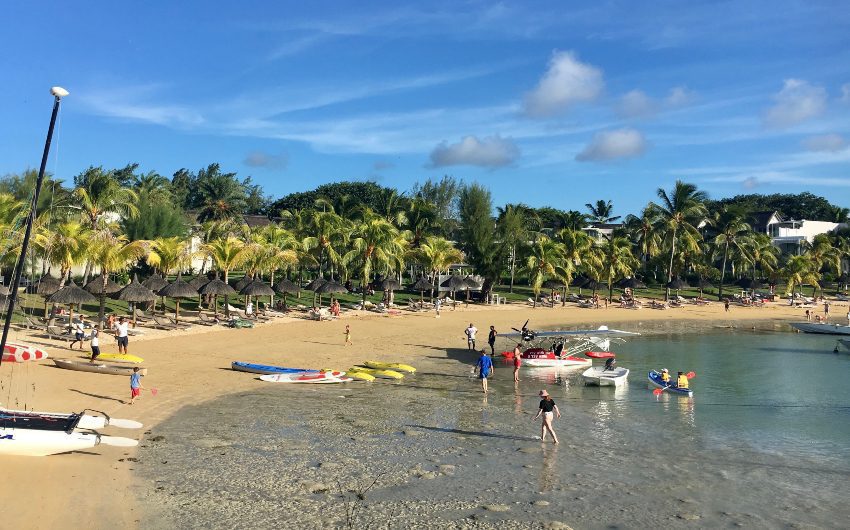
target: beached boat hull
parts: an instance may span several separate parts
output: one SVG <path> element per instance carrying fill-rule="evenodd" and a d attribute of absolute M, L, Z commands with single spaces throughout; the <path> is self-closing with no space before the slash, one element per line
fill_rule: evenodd
<path fill-rule="evenodd" d="M 34 361 L 48 358 L 48 354 L 45 350 L 29 345 L 17 343 L 10 343 L 6 342 L 2 356 L 2 362 L 19 362 Z"/>
<path fill-rule="evenodd" d="M 29 456 L 44 456 L 91 448 L 102 443 L 108 445 L 124 447 L 132 447 L 138 445 L 138 441 L 129 438 L 104 436 L 92 431 L 81 432 L 77 430 L 88 424 L 99 423 L 90 416 L 87 422 L 85 414 L 67 414 L 37 413 L 22 411 L 12 411 L 4 409 L 0 414 L 0 455 Z M 132 421 L 133 427 L 141 424 Z"/>
<path fill-rule="evenodd" d="M 560 358 L 538 358 L 526 359 L 522 362 L 524 366 L 535 367 L 563 367 L 567 368 L 572 367 L 576 368 L 589 366 L 593 363 L 590 359 L 586 359 L 570 356 L 566 357 Z"/>
<path fill-rule="evenodd" d="M 143 358 L 133 355 L 125 354 L 103 353 L 98 356 L 97 361 L 109 361 L 114 362 L 125 363 L 140 364 L 145 360 Z"/>
<path fill-rule="evenodd" d="M 686 396 L 692 396 L 694 392 L 690 389 L 684 389 L 664 383 L 661 379 L 661 374 L 656 371 L 649 371 L 648 377 L 650 384 L 655 387 L 665 389 L 664 391 L 669 393 Z"/>
<path fill-rule="evenodd" d="M 610 386 L 614 387 L 621 386 L 627 383 L 627 378 L 630 370 L 623 368 L 615 368 L 611 370 L 606 370 L 601 366 L 596 366 L 587 369 L 582 375 L 583 380 L 586 385 L 593 386 Z"/>
<path fill-rule="evenodd" d="M 281 367 L 272 365 L 266 365 L 235 361 L 231 363 L 231 368 L 236 371 L 259 374 L 263 375 L 272 374 L 310 373 L 318 373 L 320 370 Z"/>
<path fill-rule="evenodd" d="M 60 368 L 78 371 L 113 375 L 128 376 L 134 373 L 134 367 L 130 366 L 106 365 L 107 364 L 74 361 L 67 359 L 53 359 L 54 364 Z M 139 373 L 143 376 L 147 375 L 147 368 L 138 367 Z"/>
<path fill-rule="evenodd" d="M 390 370 L 411 373 L 415 373 L 417 369 L 407 364 L 395 363 L 390 363 L 375 361 L 367 361 L 361 364 L 367 367 L 377 369 Z"/>
<path fill-rule="evenodd" d="M 7 419 L 11 417 L 19 418 L 27 416 L 31 416 L 56 422 L 67 422 L 79 417 L 79 420 L 75 428 L 80 429 L 98 429 L 110 426 L 127 429 L 141 429 L 143 424 L 133 420 L 117 418 L 113 418 L 103 413 L 97 416 L 83 413 L 78 414 L 72 413 L 39 412 L 33 411 L 24 411 L 8 409 L 0 406 L 0 420 Z"/>
<path fill-rule="evenodd" d="M 810 322 L 794 322 L 789 324 L 797 330 L 807 333 L 837 335 L 846 335 L 850 336 L 850 326 L 837 324 Z"/>

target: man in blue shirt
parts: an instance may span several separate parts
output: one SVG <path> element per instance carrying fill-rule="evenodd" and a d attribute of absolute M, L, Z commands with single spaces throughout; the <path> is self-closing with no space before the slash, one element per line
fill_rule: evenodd
<path fill-rule="evenodd" d="M 481 379 L 483 391 L 484 393 L 488 393 L 487 380 L 494 370 L 494 366 L 491 358 L 487 355 L 486 350 L 481 349 L 480 356 L 476 364 L 476 368 L 473 370 L 477 370 L 479 378 Z"/>

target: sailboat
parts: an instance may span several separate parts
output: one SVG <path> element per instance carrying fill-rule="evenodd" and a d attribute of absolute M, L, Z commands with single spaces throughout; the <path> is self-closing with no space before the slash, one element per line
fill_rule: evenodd
<path fill-rule="evenodd" d="M 137 429 L 143 426 L 139 423 L 131 420 L 113 419 L 103 413 L 99 415 L 86 414 L 85 410 L 79 413 L 32 412 L 0 408 L 0 455 L 43 456 L 91 448 L 100 444 L 123 447 L 137 446 L 139 441 L 129 438 L 102 435 L 93 429 L 111 426 Z M 15 266 L 0 344 L 0 352 L 7 353 L 7 341 L 10 324 L 34 220 L 56 119 L 59 110 L 61 98 L 69 94 L 62 87 L 53 87 L 50 92 L 54 97 L 54 104 L 43 155 L 26 224 L 19 258 Z M 6 360 L 6 355 L 0 355 L 0 364 Z M 25 350 L 21 348 L 19 353 L 21 357 Z M 11 354 L 15 356 L 16 349 Z"/>

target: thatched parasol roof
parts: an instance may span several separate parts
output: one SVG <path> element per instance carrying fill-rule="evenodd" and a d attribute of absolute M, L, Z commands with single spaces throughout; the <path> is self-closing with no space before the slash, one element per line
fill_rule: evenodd
<path fill-rule="evenodd" d="M 550 279 L 543 282 L 542 287 L 545 289 L 563 289 L 566 285 L 562 281 L 555 279 Z"/>
<path fill-rule="evenodd" d="M 240 295 L 257 296 L 270 296 L 275 294 L 274 290 L 270 286 L 259 280 L 254 280 L 245 285 L 239 292 Z"/>
<path fill-rule="evenodd" d="M 736 285 L 742 288 L 748 290 L 761 288 L 763 284 L 758 280 L 750 278 L 745 277 L 740 279 L 736 282 Z"/>
<path fill-rule="evenodd" d="M 464 279 L 457 275 L 452 275 L 447 279 L 443 281 L 440 285 L 442 287 L 454 291 L 465 288 L 465 284 Z"/>
<path fill-rule="evenodd" d="M 233 285 L 234 288 L 237 292 L 242 290 L 245 286 L 252 282 L 253 280 L 252 278 L 246 275 L 247 276 L 244 276 Z"/>
<path fill-rule="evenodd" d="M 300 289 L 296 284 L 285 278 L 274 285 L 274 290 L 282 294 L 296 294 Z"/>
<path fill-rule="evenodd" d="M 232 287 L 222 280 L 216 277 L 208 282 L 199 289 L 199 294 L 204 295 L 225 295 L 236 294 L 236 291 Z"/>
<path fill-rule="evenodd" d="M 47 297 L 47 301 L 51 303 L 70 304 L 80 304 L 86 302 L 91 302 L 96 300 L 93 295 L 76 285 L 72 280 L 69 284 Z"/>
<path fill-rule="evenodd" d="M 665 287 L 672 289 L 678 290 L 682 289 L 686 289 L 690 287 L 688 283 L 680 278 L 676 277 L 665 285 Z"/>
<path fill-rule="evenodd" d="M 622 288 L 626 288 L 635 289 L 644 288 L 647 286 L 643 282 L 638 279 L 634 277 L 630 277 L 632 278 L 627 278 L 622 280 L 618 282 L 618 286 Z"/>
<path fill-rule="evenodd" d="M 48 295 L 52 294 L 58 290 L 60 281 L 56 278 L 52 277 L 49 272 L 36 281 L 36 293 L 42 295 Z"/>
<path fill-rule="evenodd" d="M 434 285 L 429 282 L 426 277 L 422 276 L 411 287 L 410 289 L 422 291 L 434 289 Z"/>
<path fill-rule="evenodd" d="M 470 275 L 464 278 L 464 283 L 463 288 L 470 289 L 480 289 L 482 286 L 477 280 Z"/>
<path fill-rule="evenodd" d="M 700 278 L 698 282 L 697 287 L 701 288 L 702 289 L 707 289 L 712 288 L 715 286 L 709 282 L 706 278 Z"/>
<path fill-rule="evenodd" d="M 210 281 L 210 280 L 207 276 L 202 274 L 199 274 L 193 278 L 187 283 L 192 287 L 198 290 L 204 285 Z"/>
<path fill-rule="evenodd" d="M 586 288 L 588 289 L 595 290 L 604 285 L 604 284 L 596 281 L 596 280 L 589 278 L 585 278 L 585 282 L 582 286 L 582 288 Z"/>
<path fill-rule="evenodd" d="M 387 278 L 380 282 L 380 286 L 381 290 L 386 291 L 392 291 L 400 289 L 403 287 L 400 282 L 393 278 Z"/>
<path fill-rule="evenodd" d="M 579 276 L 574 277 L 570 284 L 571 287 L 583 288 L 587 286 L 587 285 L 590 280 L 587 276 L 583 275 L 579 275 Z"/>
<path fill-rule="evenodd" d="M 136 275 L 135 274 L 133 280 L 119 291 L 117 298 L 120 300 L 131 302 L 143 302 L 156 300 L 157 296 L 155 293 L 143 285 L 139 283 Z"/>
<path fill-rule="evenodd" d="M 169 283 L 158 274 L 154 274 L 142 282 L 142 285 L 147 288 L 154 292 L 157 292 L 169 284 Z"/>
<path fill-rule="evenodd" d="M 342 285 L 335 281 L 328 281 L 323 284 L 317 288 L 315 292 L 318 294 L 341 293 L 345 293 L 349 291 Z"/>
<path fill-rule="evenodd" d="M 311 291 L 315 291 L 322 285 L 328 282 L 321 277 L 318 277 L 312 281 L 306 286 L 305 285 L 305 290 Z"/>
<path fill-rule="evenodd" d="M 158 291 L 157 295 L 172 298 L 191 298 L 198 295 L 198 291 L 186 282 L 182 280 L 179 272 L 178 275 L 174 282 L 167 285 Z"/>
<path fill-rule="evenodd" d="M 102 284 L 103 280 L 102 275 L 98 275 L 87 283 L 84 287 L 84 289 L 94 295 L 115 293 L 121 290 L 122 286 L 113 281 L 107 277 L 107 283 L 104 289 Z"/>
<path fill-rule="evenodd" d="M 4 311 L 9 311 L 9 305 L 10 297 L 7 293 L 3 295 L 0 295 L 0 308 Z M 20 301 L 17 297 L 13 308 L 20 308 Z"/>

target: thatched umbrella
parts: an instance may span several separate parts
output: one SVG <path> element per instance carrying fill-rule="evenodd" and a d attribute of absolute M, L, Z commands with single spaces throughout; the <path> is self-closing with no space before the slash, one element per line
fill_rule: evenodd
<path fill-rule="evenodd" d="M 451 291 L 453 304 L 457 303 L 456 302 L 455 297 L 455 292 L 459 289 L 465 288 L 464 278 L 462 278 L 458 275 L 451 275 L 448 279 L 444 280 L 440 285 L 442 287 L 447 289 Z"/>
<path fill-rule="evenodd" d="M 215 277 L 200 288 L 198 292 L 202 295 L 212 295 L 214 298 L 213 303 L 214 311 L 214 315 L 217 319 L 217 295 L 225 295 L 225 314 L 229 319 L 229 312 L 228 295 L 232 294 L 236 294 L 236 291 L 228 284 L 217 277 Z"/>
<path fill-rule="evenodd" d="M 95 297 L 75 284 L 73 280 L 68 284 L 48 297 L 47 301 L 51 303 L 69 304 L 69 323 L 72 322 L 74 304 L 80 304 L 87 302 L 95 301 Z"/>
<path fill-rule="evenodd" d="M 112 294 L 118 292 L 122 289 L 122 286 L 113 281 L 107 277 L 107 282 L 105 288 L 103 285 L 103 279 L 102 275 L 98 275 L 88 282 L 84 287 L 85 290 L 94 295 L 101 295 Z"/>
<path fill-rule="evenodd" d="M 204 285 L 210 281 L 210 280 L 206 275 L 202 274 L 198 274 L 187 283 L 192 287 L 198 290 Z"/>
<path fill-rule="evenodd" d="M 753 290 L 762 287 L 763 283 L 758 280 L 751 278 L 745 277 L 740 279 L 736 283 L 736 285 L 746 290 Z"/>
<path fill-rule="evenodd" d="M 119 291 L 117 297 L 120 300 L 126 301 L 133 304 L 133 317 L 132 322 L 134 328 L 136 325 L 136 303 L 141 302 L 156 301 L 157 295 L 139 282 L 135 274 L 133 280 Z"/>
<path fill-rule="evenodd" d="M 401 283 L 393 278 L 389 278 L 389 277 L 380 282 L 380 287 L 383 291 L 388 292 L 388 302 L 391 306 L 394 300 L 394 295 L 393 291 L 401 289 L 403 287 Z"/>
<path fill-rule="evenodd" d="M 313 305 L 316 305 L 316 290 L 328 281 L 320 276 L 309 283 L 303 289 L 314 292 Z M 364 287 L 364 294 L 365 292 L 365 285 Z"/>
<path fill-rule="evenodd" d="M 411 289 L 420 291 L 420 303 L 424 303 L 424 291 L 427 290 L 433 291 L 434 286 L 425 276 L 421 276 L 411 287 Z"/>
<path fill-rule="evenodd" d="M 239 292 L 239 294 L 246 296 L 246 308 L 251 296 L 273 296 L 275 292 L 271 287 L 260 280 L 253 280 L 244 286 Z"/>
<path fill-rule="evenodd" d="M 579 289 L 579 297 L 581 294 L 581 290 L 588 284 L 589 279 L 585 274 L 580 274 L 572 279 L 570 283 L 570 287 L 575 287 Z"/>
<path fill-rule="evenodd" d="M 666 288 L 676 290 L 677 297 L 680 289 L 690 288 L 690 285 L 679 277 L 677 276 L 665 285 Z"/>
<path fill-rule="evenodd" d="M 647 287 L 644 283 L 635 277 L 630 277 L 632 278 L 627 278 L 620 281 L 617 285 L 622 288 L 637 289 Z"/>
<path fill-rule="evenodd" d="M 296 294 L 301 290 L 298 286 L 289 280 L 285 278 L 283 278 L 273 286 L 275 291 L 283 296 L 284 309 L 285 311 L 287 307 L 287 303 L 286 296 L 288 294 Z"/>
<path fill-rule="evenodd" d="M 253 281 L 253 279 L 251 276 L 245 275 L 233 285 L 234 289 L 238 292 L 240 291 L 247 285 Z"/>
<path fill-rule="evenodd" d="M 566 301 L 566 284 L 562 281 L 558 279 L 550 279 L 543 282 L 542 288 L 553 291 L 558 290 L 563 290 L 562 301 L 562 306 L 564 306 Z M 554 299 L 552 303 L 552 308 L 554 308 Z"/>
<path fill-rule="evenodd" d="M 331 280 L 326 282 L 317 288 L 315 292 L 319 297 L 319 306 L 321 309 L 321 295 L 324 294 L 346 293 L 349 291 L 342 285 L 335 281 Z M 331 300 L 335 299 L 331 295 Z"/>
<path fill-rule="evenodd" d="M 192 287 L 186 282 L 181 279 L 180 273 L 179 272 L 175 281 L 162 288 L 158 293 L 160 296 L 174 298 L 176 303 L 175 310 L 175 322 L 179 324 L 179 298 L 193 298 L 198 295 L 198 291 Z"/>
<path fill-rule="evenodd" d="M 700 277 L 698 282 L 698 286 L 700 293 L 700 297 L 704 296 L 703 295 L 703 291 L 704 289 L 713 288 L 714 286 L 705 278 Z"/>
<path fill-rule="evenodd" d="M 467 307 L 470 299 L 470 290 L 475 289 L 477 290 L 481 288 L 481 284 L 470 275 L 467 275 L 463 280 L 463 287 L 466 292 L 466 298 L 465 303 Z"/>
<path fill-rule="evenodd" d="M 48 318 L 48 304 L 46 297 L 58 291 L 60 287 L 60 280 L 52 276 L 51 276 L 49 268 L 48 272 L 41 277 L 36 283 L 35 293 L 37 294 L 45 296 L 44 317 Z"/>
<path fill-rule="evenodd" d="M 154 274 L 143 281 L 142 284 L 145 288 L 146 287 L 155 293 L 159 292 L 163 288 L 168 285 L 168 281 L 158 274 Z M 156 298 L 153 301 L 153 306 L 152 310 L 156 310 Z M 164 299 L 163 302 L 164 305 Z"/>

